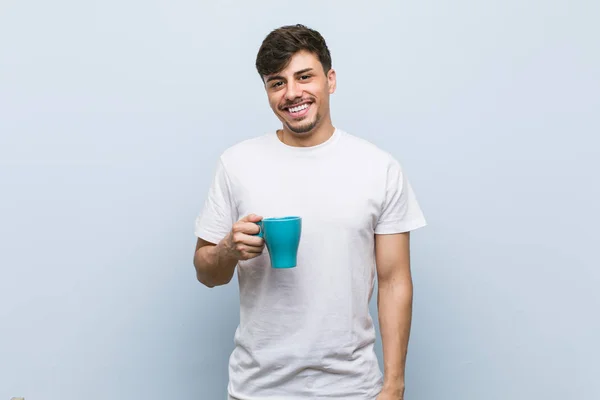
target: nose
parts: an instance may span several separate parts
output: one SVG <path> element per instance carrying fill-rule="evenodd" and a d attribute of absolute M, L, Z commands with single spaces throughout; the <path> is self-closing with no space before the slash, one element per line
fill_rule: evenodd
<path fill-rule="evenodd" d="M 288 101 L 291 101 L 299 97 L 301 97 L 302 93 L 302 91 L 298 84 L 295 80 L 292 80 L 287 84 L 287 88 L 285 96 Z"/>

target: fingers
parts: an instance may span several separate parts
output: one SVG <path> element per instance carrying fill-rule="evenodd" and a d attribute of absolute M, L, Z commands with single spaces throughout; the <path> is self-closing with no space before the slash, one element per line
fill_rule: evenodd
<path fill-rule="evenodd" d="M 264 247 L 262 246 L 246 246 L 242 251 L 242 253 L 246 253 L 259 255 L 262 254 Z"/>
<path fill-rule="evenodd" d="M 229 237 L 229 246 L 235 257 L 241 260 L 246 260 L 254 258 L 262 254 L 265 244 L 264 239 L 255 235 L 259 233 L 260 229 L 256 222 L 262 221 L 262 217 L 255 214 L 249 214 L 238 221 L 233 225 L 231 233 Z"/>
<path fill-rule="evenodd" d="M 254 223 L 260 221 L 264 217 L 251 213 L 242 218 L 239 222 L 252 222 Z"/>
<path fill-rule="evenodd" d="M 239 256 L 239 259 L 244 260 L 248 260 L 257 257 L 262 254 L 263 250 L 263 246 L 257 247 L 253 246 L 239 245 L 237 248 Z"/>
<path fill-rule="evenodd" d="M 253 223 L 247 222 L 237 222 L 233 227 L 232 231 L 234 235 L 255 235 L 259 233 L 260 229 L 258 225 Z"/>
<path fill-rule="evenodd" d="M 233 232 L 233 242 L 236 244 L 241 244 L 245 245 L 259 247 L 264 245 L 264 239 L 257 236 L 250 236 L 249 234 L 241 232 Z M 258 228 L 256 232 L 258 234 Z"/>
<path fill-rule="evenodd" d="M 259 233 L 260 229 L 258 225 L 256 223 L 244 221 L 243 219 L 234 224 L 232 229 L 234 233 L 241 233 L 249 235 L 253 235 Z"/>

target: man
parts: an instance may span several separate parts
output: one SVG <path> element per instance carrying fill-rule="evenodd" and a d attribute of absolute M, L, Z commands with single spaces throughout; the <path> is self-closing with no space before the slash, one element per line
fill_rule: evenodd
<path fill-rule="evenodd" d="M 402 400 L 404 393 L 404 369 L 411 321 L 412 293 L 409 253 L 409 233 L 426 223 L 407 178 L 398 162 L 390 155 L 364 140 L 333 126 L 330 114 L 329 99 L 336 89 L 336 75 L 326 43 L 319 33 L 302 25 L 277 28 L 265 38 L 258 52 L 256 66 L 265 88 L 270 106 L 282 125 L 281 129 L 242 142 L 226 150 L 220 157 L 213 182 L 203 209 L 196 221 L 197 246 L 194 259 L 198 281 L 209 287 L 228 284 L 237 268 L 240 293 L 240 323 L 234 337 L 235 347 L 229 361 L 229 399 L 250 400 L 342 399 L 347 400 Z M 282 270 L 271 268 L 269 258 L 256 223 L 266 216 L 302 216 L 302 233 L 296 268 Z M 378 309 L 383 349 L 384 375 L 380 371 L 374 349 L 376 337 L 368 306 L 373 292 L 375 273 L 378 279 Z M 357 99 L 357 107 L 366 99 Z"/>

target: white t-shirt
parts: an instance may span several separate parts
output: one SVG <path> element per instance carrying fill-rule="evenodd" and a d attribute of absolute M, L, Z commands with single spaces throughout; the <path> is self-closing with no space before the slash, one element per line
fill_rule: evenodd
<path fill-rule="evenodd" d="M 323 399 L 373 400 L 382 388 L 382 376 L 374 350 L 376 335 L 368 306 L 373 290 L 376 273 L 374 235 L 406 232 L 425 226 L 426 222 L 407 178 L 398 162 L 390 155 L 365 140 L 336 129 L 332 137 L 320 145 L 306 148 L 289 146 L 280 141 L 275 132 L 244 141 L 228 149 L 221 155 L 214 180 L 203 208 L 196 221 L 195 235 L 215 244 L 228 234 L 234 222 L 252 212 L 265 217 L 302 216 L 302 230 L 296 267 L 289 269 L 271 269 L 267 248 L 258 258 L 239 262 L 237 267 L 240 295 L 240 322 L 234 337 L 235 347 L 229 359 L 229 398 L 243 400 L 270 400 Z"/>

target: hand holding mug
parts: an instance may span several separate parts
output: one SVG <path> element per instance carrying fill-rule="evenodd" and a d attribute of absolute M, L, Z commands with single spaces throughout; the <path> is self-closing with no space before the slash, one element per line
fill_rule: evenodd
<path fill-rule="evenodd" d="M 238 260 L 247 260 L 252 259 L 261 255 L 265 246 L 264 238 L 256 236 L 261 230 L 257 224 L 263 218 L 254 214 L 249 214 L 235 223 L 234 224 L 231 231 L 226 240 L 226 246 L 228 255 Z"/>

